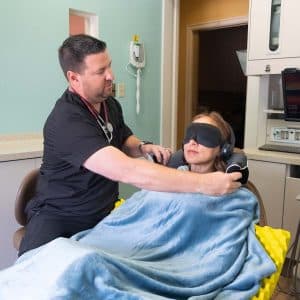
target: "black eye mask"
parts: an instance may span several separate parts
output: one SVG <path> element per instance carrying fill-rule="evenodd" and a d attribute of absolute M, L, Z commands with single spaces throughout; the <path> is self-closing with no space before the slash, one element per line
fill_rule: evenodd
<path fill-rule="evenodd" d="M 195 140 L 197 143 L 207 147 L 212 148 L 223 145 L 222 144 L 222 139 L 220 130 L 216 127 L 212 125 L 204 123 L 193 123 L 187 127 L 185 135 L 183 142 L 183 144 L 187 144 L 191 139 Z"/>

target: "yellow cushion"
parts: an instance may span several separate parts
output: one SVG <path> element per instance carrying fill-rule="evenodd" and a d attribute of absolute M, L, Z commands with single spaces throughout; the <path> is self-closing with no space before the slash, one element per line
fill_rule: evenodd
<path fill-rule="evenodd" d="M 125 201 L 125 199 L 121 198 L 119 198 L 114 204 L 114 209 L 118 207 L 124 203 Z"/>
<path fill-rule="evenodd" d="M 272 228 L 268 226 L 263 226 L 263 227 L 256 225 L 255 227 L 256 235 L 259 240 L 275 264 L 276 265 L 277 271 L 270 276 L 266 278 L 264 278 L 261 284 L 261 287 L 256 295 L 251 300 L 266 300 L 270 299 L 275 289 L 279 279 L 285 258 L 288 250 L 288 246 L 290 241 L 290 234 L 287 230 Z"/>

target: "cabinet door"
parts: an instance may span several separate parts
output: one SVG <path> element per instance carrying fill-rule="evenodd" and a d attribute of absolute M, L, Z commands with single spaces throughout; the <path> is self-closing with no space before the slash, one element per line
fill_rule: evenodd
<path fill-rule="evenodd" d="M 291 241 L 290 245 L 294 241 L 298 224 L 299 221 L 300 223 L 300 179 L 298 178 L 287 177 L 286 179 L 285 200 L 284 211 L 283 224 L 283 228 L 284 228 L 291 232 Z"/>
<path fill-rule="evenodd" d="M 300 67 L 300 43 L 298 43 L 300 28 L 300 17 L 299 19 L 300 4 L 300 0 L 281 0 L 279 36 L 278 37 L 278 47 L 275 51 L 270 50 L 270 41 L 272 0 L 251 0 L 250 5 L 250 12 L 248 40 L 248 52 L 247 75 L 266 74 L 279 74 L 284 68 L 291 67 Z"/>
<path fill-rule="evenodd" d="M 281 0 L 282 4 L 281 21 L 280 37 L 279 46 L 279 56 L 282 57 L 291 58 L 296 57 L 300 57 L 300 45 L 299 41 L 300 23 L 299 13 L 300 9 L 300 0 Z"/>
<path fill-rule="evenodd" d="M 263 59 L 300 57 L 300 43 L 296 42 L 299 40 L 300 22 L 299 14 L 300 8 L 300 0 L 281 0 L 280 20 L 279 37 L 279 46 L 277 50 L 271 51 L 270 46 L 271 11 L 272 0 L 252 0 L 250 10 L 249 41 L 248 45 L 249 51 L 248 59 L 251 60 Z"/>
<path fill-rule="evenodd" d="M 250 175 L 249 178 L 255 185 L 260 193 L 263 201 L 266 212 L 267 218 L 267 222 L 269 226 L 280 228 L 282 227 L 283 210 L 284 196 L 285 180 L 286 172 L 286 165 L 284 164 L 253 160 L 249 160 L 248 163 Z"/>
<path fill-rule="evenodd" d="M 35 158 L 35 168 L 40 168 L 42 163 L 42 158 Z"/>
<path fill-rule="evenodd" d="M 1 201 L 0 212 L 0 270 L 13 264 L 17 257 L 17 251 L 14 249 L 12 240 L 14 232 L 21 226 L 15 220 L 14 212 L 15 198 L 21 181 L 27 173 L 35 167 L 36 163 L 35 159 L 27 159 L 29 160 L 24 160 L 4 162 L 0 162 L 0 174 L 1 184 L 0 197 Z"/>
<path fill-rule="evenodd" d="M 271 10 L 271 6 L 272 0 L 252 0 L 250 3 L 250 16 L 248 32 L 248 60 L 265 59 L 269 53 L 270 56 L 271 52 L 267 50 L 269 49 L 269 38 L 270 26 Z"/>

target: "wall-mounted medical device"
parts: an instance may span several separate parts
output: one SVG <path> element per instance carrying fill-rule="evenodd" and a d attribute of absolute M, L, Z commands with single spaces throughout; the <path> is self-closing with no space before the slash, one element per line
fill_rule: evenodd
<path fill-rule="evenodd" d="M 278 127 L 272 127 L 271 130 L 271 135 L 270 137 L 271 141 L 278 142 L 288 143 L 299 144 L 300 146 L 300 128 L 279 127 Z"/>
<path fill-rule="evenodd" d="M 128 63 L 126 68 L 129 73 L 135 77 L 136 77 L 136 113 L 139 114 L 140 110 L 140 91 L 141 77 L 142 73 L 141 69 L 145 67 L 145 51 L 144 44 L 139 41 L 139 37 L 138 35 L 134 35 L 129 47 L 129 63 Z M 128 65 L 130 65 L 136 69 L 136 73 L 132 73 L 132 72 L 128 70 Z"/>
<path fill-rule="evenodd" d="M 143 68 L 145 65 L 145 54 L 144 45 L 141 43 L 135 41 L 131 41 L 130 43 L 129 60 L 130 64 L 136 68 Z"/>
<path fill-rule="evenodd" d="M 268 114 L 266 120 L 266 127 L 265 144 L 259 147 L 260 150 L 267 150 L 291 153 L 296 153 L 300 154 L 300 70 L 296 68 L 286 68 L 279 74 L 270 75 L 269 77 L 264 77 L 265 82 L 269 82 L 269 88 L 267 108 L 266 113 Z M 261 135 L 260 142 L 263 142 L 263 137 Z"/>

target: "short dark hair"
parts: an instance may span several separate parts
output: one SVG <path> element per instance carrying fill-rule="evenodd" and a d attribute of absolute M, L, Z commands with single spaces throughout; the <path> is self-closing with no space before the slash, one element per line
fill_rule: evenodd
<path fill-rule="evenodd" d="M 84 68 L 84 60 L 87 55 L 94 54 L 104 52 L 106 49 L 106 43 L 91 36 L 83 34 L 79 34 L 77 35 L 73 35 L 69 37 L 63 42 L 58 51 L 60 65 L 66 78 L 67 78 L 67 72 L 71 70 L 72 71 L 80 73 Z"/>

